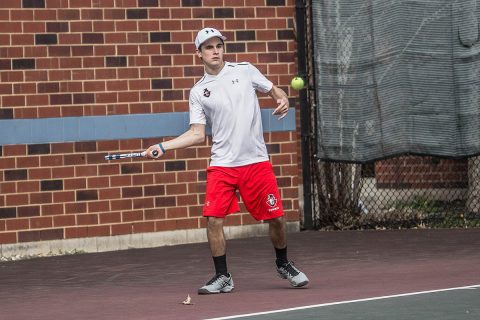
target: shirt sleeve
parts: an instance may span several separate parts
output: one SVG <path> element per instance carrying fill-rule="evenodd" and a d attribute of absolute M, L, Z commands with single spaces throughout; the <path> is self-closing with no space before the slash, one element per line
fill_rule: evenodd
<path fill-rule="evenodd" d="M 256 67 L 249 63 L 248 66 L 248 72 L 251 78 L 252 83 L 255 90 L 265 93 L 269 92 L 272 88 L 273 87 L 273 83 L 264 76 Z"/>
<path fill-rule="evenodd" d="M 191 90 L 189 98 L 189 117 L 190 119 L 189 124 L 202 124 L 206 125 L 207 121 L 206 122 L 206 117 L 202 106 L 198 98 L 198 95 L 195 94 L 194 90 Z"/>

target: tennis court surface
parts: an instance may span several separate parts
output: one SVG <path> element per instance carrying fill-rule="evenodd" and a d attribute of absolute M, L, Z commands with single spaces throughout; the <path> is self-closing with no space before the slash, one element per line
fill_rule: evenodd
<path fill-rule="evenodd" d="M 0 263 L 0 319 L 198 319 L 451 319 L 480 319 L 480 229 L 455 229 L 449 230 L 344 231 L 340 232 L 316 232 L 312 231 L 289 234 L 289 256 L 312 280 L 308 287 L 299 289 L 290 288 L 286 281 L 278 278 L 274 266 L 274 251 L 267 237 L 230 240 L 228 246 L 229 268 L 235 280 L 235 291 L 228 294 L 200 296 L 195 293 L 212 275 L 213 268 L 207 243 L 91 254 L 83 254 Z M 192 305 L 182 305 L 188 294 L 191 298 Z"/>

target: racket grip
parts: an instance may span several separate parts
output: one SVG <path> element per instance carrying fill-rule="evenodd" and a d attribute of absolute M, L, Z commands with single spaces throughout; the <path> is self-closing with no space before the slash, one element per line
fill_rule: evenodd
<path fill-rule="evenodd" d="M 158 152 L 157 150 L 153 150 L 152 152 L 152 156 L 155 157 L 157 157 L 159 153 Z"/>

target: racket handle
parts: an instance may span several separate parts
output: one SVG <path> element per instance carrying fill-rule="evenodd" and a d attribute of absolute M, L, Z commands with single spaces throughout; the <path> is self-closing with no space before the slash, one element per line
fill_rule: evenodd
<path fill-rule="evenodd" d="M 157 150 L 153 150 L 152 152 L 152 156 L 155 157 L 157 157 L 159 153 Z"/>

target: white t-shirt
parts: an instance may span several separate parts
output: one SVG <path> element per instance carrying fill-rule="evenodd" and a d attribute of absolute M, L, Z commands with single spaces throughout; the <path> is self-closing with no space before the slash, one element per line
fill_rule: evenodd
<path fill-rule="evenodd" d="M 218 75 L 205 74 L 202 79 L 197 82 L 190 92 L 189 104 L 190 112 L 190 124 L 207 124 L 211 125 L 213 142 L 210 166 L 236 167 L 268 160 L 268 155 L 264 140 L 260 108 L 256 93 L 257 90 L 263 93 L 267 93 L 272 89 L 273 85 L 258 69 L 249 63 L 226 63 Z"/>

